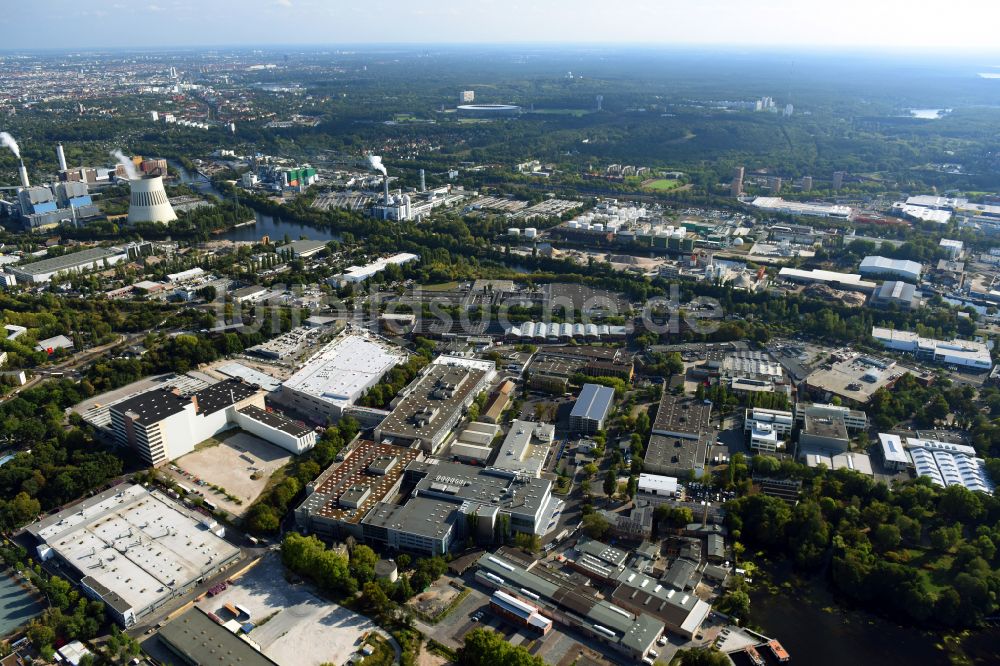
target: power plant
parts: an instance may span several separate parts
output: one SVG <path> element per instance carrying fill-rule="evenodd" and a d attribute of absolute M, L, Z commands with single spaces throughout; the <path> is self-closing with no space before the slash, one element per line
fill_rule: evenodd
<path fill-rule="evenodd" d="M 134 224 L 138 222 L 157 222 L 166 223 L 178 219 L 168 199 L 161 176 L 149 176 L 136 179 L 129 179 L 131 191 L 130 202 L 127 219 L 129 224 Z"/>
<path fill-rule="evenodd" d="M 21 185 L 24 188 L 30 188 L 30 183 L 27 170 L 22 160 L 19 165 L 18 169 Z"/>
<path fill-rule="evenodd" d="M 58 144 L 56 148 L 56 154 L 60 172 L 64 172 L 68 170 L 63 147 L 62 144 Z"/>

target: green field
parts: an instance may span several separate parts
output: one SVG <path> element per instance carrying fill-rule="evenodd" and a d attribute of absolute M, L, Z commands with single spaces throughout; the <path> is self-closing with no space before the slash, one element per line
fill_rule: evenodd
<path fill-rule="evenodd" d="M 551 109 L 543 108 L 530 111 L 529 113 L 537 114 L 556 115 L 568 115 L 576 117 L 580 117 L 591 113 L 591 111 L 584 109 Z"/>
<path fill-rule="evenodd" d="M 681 186 L 683 182 L 673 179 L 658 179 L 650 181 L 643 184 L 643 188 L 646 189 L 663 192 L 672 190 Z"/>

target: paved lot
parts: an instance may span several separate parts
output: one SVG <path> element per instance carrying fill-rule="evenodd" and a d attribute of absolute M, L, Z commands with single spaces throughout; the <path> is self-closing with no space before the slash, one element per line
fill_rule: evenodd
<path fill-rule="evenodd" d="M 289 452 L 245 432 L 235 432 L 216 445 L 203 448 L 182 457 L 164 469 L 180 483 L 199 492 L 217 506 L 236 516 L 242 516 L 264 489 L 271 475 L 290 460 L 292 456 Z M 217 485 L 242 500 L 242 505 L 230 501 L 207 486 L 196 485 L 194 479 Z M 182 471 L 176 472 L 175 466 Z M 251 478 L 256 473 L 257 479 Z"/>
<path fill-rule="evenodd" d="M 257 566 L 251 569 L 221 594 L 198 602 L 198 606 L 227 620 L 232 616 L 224 607 L 226 602 L 243 605 L 251 612 L 251 623 L 265 622 L 251 631 L 249 637 L 260 645 L 264 654 L 282 666 L 317 666 L 324 663 L 343 664 L 356 649 L 363 634 L 376 629 L 371 620 L 316 596 L 307 584 L 291 585 L 285 581 L 282 566 L 277 554 L 268 554 Z"/>

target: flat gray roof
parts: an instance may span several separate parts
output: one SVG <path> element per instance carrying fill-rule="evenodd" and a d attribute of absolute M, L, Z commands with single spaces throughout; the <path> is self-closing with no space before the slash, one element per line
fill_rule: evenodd
<path fill-rule="evenodd" d="M 465 402 L 479 385 L 487 373 L 475 368 L 455 366 L 435 363 L 427 367 L 408 389 L 406 394 L 379 427 L 379 432 L 384 436 L 431 442 L 441 437 L 441 429 L 455 411 L 461 409 Z"/>
<path fill-rule="evenodd" d="M 199 665 L 236 666 L 279 666 L 257 649 L 214 620 L 204 611 L 197 607 L 192 607 L 159 630 L 158 637 L 168 648 L 187 663 Z"/>
<path fill-rule="evenodd" d="M 428 538 L 442 539 L 450 532 L 459 507 L 448 502 L 421 497 L 413 497 L 406 504 L 398 505 L 380 502 L 363 518 L 362 523 L 369 526 L 396 530 Z"/>
<path fill-rule="evenodd" d="M 28 264 L 11 267 L 10 270 L 32 275 L 51 273 L 72 269 L 108 257 L 123 254 L 123 250 L 116 247 L 107 248 L 96 247 L 42 260 Z"/>
<path fill-rule="evenodd" d="M 679 397 L 664 391 L 655 420 L 651 429 L 654 434 L 668 436 L 677 436 L 688 439 L 698 439 L 709 430 L 711 409 L 711 404 L 691 398 Z"/>

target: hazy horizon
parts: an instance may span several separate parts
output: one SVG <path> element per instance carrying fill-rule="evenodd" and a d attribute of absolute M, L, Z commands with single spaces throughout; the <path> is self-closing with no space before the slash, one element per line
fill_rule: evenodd
<path fill-rule="evenodd" d="M 869 52 L 913 52 L 1000 55 L 994 28 L 1000 24 L 1000 7 L 971 0 L 954 0 L 943 12 L 936 3 L 895 0 L 848 0 L 818 5 L 787 0 L 763 0 L 750 6 L 738 0 L 705 0 L 696 6 L 671 0 L 659 2 L 636 1 L 612 5 L 596 0 L 551 0 L 529 4 L 491 0 L 436 0 L 431 6 L 400 0 L 374 0 L 364 5 L 320 0 L 161 0 L 146 4 L 75 5 L 61 0 L 38 0 L 9 6 L 5 14 L 10 26 L 2 50 L 153 49 L 232 47 L 354 47 L 373 44 L 404 46 L 627 46 L 645 48 L 711 48 Z"/>

